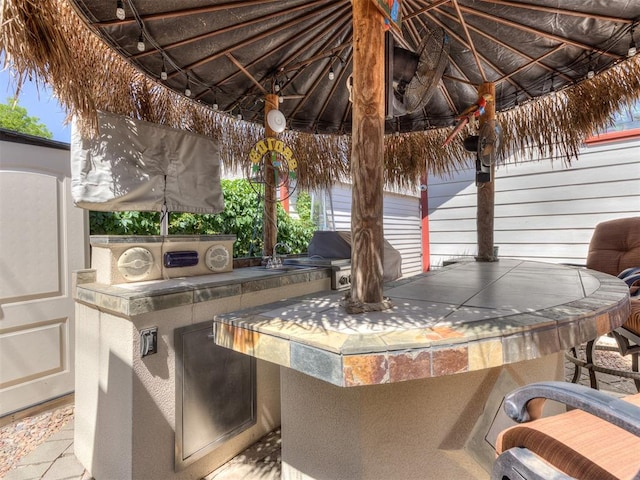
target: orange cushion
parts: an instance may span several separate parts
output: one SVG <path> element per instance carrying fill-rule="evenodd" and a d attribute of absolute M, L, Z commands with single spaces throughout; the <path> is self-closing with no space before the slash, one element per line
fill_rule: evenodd
<path fill-rule="evenodd" d="M 498 454 L 513 447 L 525 447 L 563 472 L 576 478 L 605 480 L 610 479 L 632 479 L 640 470 L 640 438 L 624 430 L 585 412 L 578 410 L 573 410 L 566 413 L 540 419 L 511 427 L 500 433 L 497 443 Z M 624 398 L 629 402 L 640 406 L 640 393 Z"/>
<path fill-rule="evenodd" d="M 629 217 L 599 223 L 594 230 L 590 243 L 586 263 L 588 268 L 604 272 L 616 276 L 625 269 L 633 267 L 640 267 L 640 217 Z"/>

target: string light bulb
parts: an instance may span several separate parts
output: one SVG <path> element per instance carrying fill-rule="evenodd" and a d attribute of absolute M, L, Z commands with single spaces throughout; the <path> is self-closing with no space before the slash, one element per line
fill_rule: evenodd
<path fill-rule="evenodd" d="M 124 5 L 123 0 L 117 0 L 116 14 L 116 18 L 122 21 L 123 20 L 125 19 L 126 15 L 124 8 Z"/>
<path fill-rule="evenodd" d="M 187 75 L 186 85 L 185 87 L 184 94 L 186 97 L 190 97 L 192 93 L 190 87 L 189 77 Z"/>
<path fill-rule="evenodd" d="M 632 57 L 636 55 L 637 51 L 637 50 L 634 38 L 634 29 L 633 26 L 630 30 L 630 34 L 631 38 L 628 51 L 627 54 L 628 57 Z"/>
<path fill-rule="evenodd" d="M 335 73 L 332 67 L 331 67 L 329 71 L 328 76 L 329 80 L 332 81 L 335 79 Z"/>
<path fill-rule="evenodd" d="M 166 69 L 166 67 L 164 58 L 163 56 L 162 64 L 162 68 L 160 76 L 161 80 L 167 80 L 168 76 Z"/>
<path fill-rule="evenodd" d="M 589 79 L 593 79 L 595 75 L 594 69 L 590 68 L 587 74 L 587 78 Z"/>
<path fill-rule="evenodd" d="M 141 52 L 144 52 L 146 48 L 146 45 L 145 45 L 143 32 L 141 31 L 137 44 L 137 50 Z"/>

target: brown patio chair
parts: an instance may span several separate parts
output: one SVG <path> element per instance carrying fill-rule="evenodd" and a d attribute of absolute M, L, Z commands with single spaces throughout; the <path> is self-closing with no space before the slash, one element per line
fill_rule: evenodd
<path fill-rule="evenodd" d="M 571 479 L 616 480 L 640 479 L 640 393 L 620 399 L 608 394 L 580 385 L 563 382 L 540 382 L 517 389 L 505 397 L 504 409 L 511 418 L 521 423 L 506 429 L 499 434 L 496 447 L 498 455 L 493 467 L 491 480 L 564 480 Z M 540 418 L 545 399 L 557 401 L 574 408 L 566 413 Z"/>
<path fill-rule="evenodd" d="M 596 364 L 594 352 L 598 338 L 589 341 L 586 345 L 585 350 L 586 361 L 579 359 L 574 348 L 567 352 L 566 358 L 577 366 L 572 380 L 575 384 L 579 380 L 581 367 L 587 368 L 589 373 L 591 388 L 598 388 L 596 372 L 611 374 L 634 379 L 637 390 L 640 391 L 639 357 L 640 351 L 640 217 L 630 217 L 603 222 L 596 225 L 589 247 L 586 267 L 613 275 L 624 276 L 630 287 L 632 311 L 626 323 L 621 327 L 613 331 L 610 335 L 615 339 L 619 353 L 624 356 L 630 355 L 632 363 L 631 370 L 625 370 L 609 368 Z"/>

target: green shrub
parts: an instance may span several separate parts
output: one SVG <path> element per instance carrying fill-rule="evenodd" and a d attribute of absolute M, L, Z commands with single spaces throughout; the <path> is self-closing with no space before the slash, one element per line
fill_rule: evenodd
<path fill-rule="evenodd" d="M 225 204 L 225 211 L 215 214 L 171 213 L 169 219 L 169 234 L 234 234 L 238 238 L 234 244 L 234 257 L 262 256 L 263 236 L 262 224 L 263 214 L 263 204 L 259 201 L 258 196 L 246 180 L 221 180 Z M 156 212 L 99 212 L 91 211 L 90 216 L 90 231 L 92 235 L 108 234 L 119 235 L 160 235 L 160 214 Z M 299 193 L 297 203 L 299 219 L 291 218 L 278 203 L 277 209 L 278 229 L 278 241 L 287 243 L 291 248 L 291 253 L 301 253 L 305 252 L 315 229 L 310 217 L 310 196 L 305 193 Z"/>

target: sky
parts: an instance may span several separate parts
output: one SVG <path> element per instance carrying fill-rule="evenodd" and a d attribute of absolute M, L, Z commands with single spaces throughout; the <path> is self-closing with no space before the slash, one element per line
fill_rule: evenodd
<path fill-rule="evenodd" d="M 23 86 L 18 99 L 18 105 L 25 108 L 29 116 L 38 118 L 53 134 L 53 139 L 62 142 L 69 143 L 71 134 L 71 125 L 64 125 L 65 112 L 53 96 L 50 89 L 46 88 L 41 85 L 37 89 L 34 82 L 27 81 Z M 14 96 L 16 86 L 11 73 L 8 69 L 0 71 L 0 103 L 6 103 L 7 99 Z"/>

